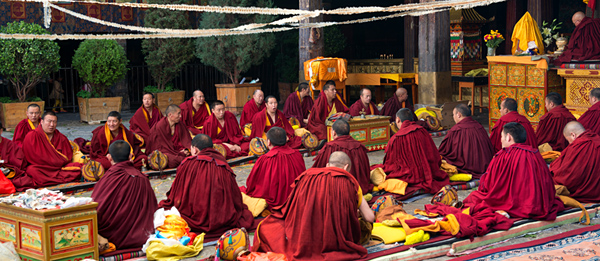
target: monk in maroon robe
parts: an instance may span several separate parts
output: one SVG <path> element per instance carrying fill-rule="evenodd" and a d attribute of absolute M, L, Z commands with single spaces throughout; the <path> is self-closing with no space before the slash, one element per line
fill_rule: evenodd
<path fill-rule="evenodd" d="M 251 197 L 266 199 L 269 209 L 282 205 L 288 197 L 292 190 L 291 186 L 297 177 L 306 170 L 304 160 L 299 151 L 291 148 L 286 144 L 287 135 L 284 129 L 277 127 L 273 127 L 267 133 L 267 145 L 270 151 L 259 158 L 253 167 L 246 181 L 246 194 Z"/>
<path fill-rule="evenodd" d="M 203 134 L 210 136 L 214 144 L 222 144 L 227 152 L 226 158 L 228 159 L 248 155 L 249 147 L 249 140 L 243 136 L 235 116 L 230 112 L 225 110 L 225 106 L 223 102 L 217 99 L 211 106 L 212 113 L 204 123 Z"/>
<path fill-rule="evenodd" d="M 293 117 L 297 119 L 300 123 L 302 128 L 305 128 L 308 121 L 309 114 L 314 104 L 314 102 L 311 96 L 310 91 L 308 84 L 303 82 L 299 84 L 297 91 L 290 94 L 285 102 L 283 112 L 285 117 L 289 119 Z"/>
<path fill-rule="evenodd" d="M 17 125 L 14 130 L 13 141 L 16 145 L 21 146 L 26 135 L 31 131 L 38 127 L 40 118 L 41 112 L 40 106 L 36 104 L 30 104 L 27 108 L 26 112 L 27 118 L 20 121 Z"/>
<path fill-rule="evenodd" d="M 187 156 L 191 155 L 189 149 L 191 145 L 191 137 L 187 128 L 181 121 L 181 110 L 178 105 L 170 104 L 165 111 L 166 116 L 157 123 L 151 130 L 151 134 L 148 140 L 147 148 L 146 150 L 148 154 L 152 153 L 154 150 L 158 150 L 165 154 L 168 158 L 168 168 L 176 168 Z"/>
<path fill-rule="evenodd" d="M 144 144 L 144 140 L 140 136 L 136 136 L 133 132 L 129 131 L 126 127 L 122 125 L 122 120 L 121 115 L 118 111 L 113 111 L 108 114 L 106 125 L 97 127 L 93 132 L 93 135 L 91 143 L 91 151 L 90 155 L 91 159 L 97 161 L 102 164 L 104 170 L 108 170 L 112 165 L 108 157 L 109 149 L 110 144 L 118 140 L 123 140 L 130 144 L 131 152 L 134 166 L 139 169 L 143 166 L 142 160 L 147 163 L 148 160 L 146 155 L 141 151 L 140 147 Z"/>
<path fill-rule="evenodd" d="M 458 104 L 453 111 L 453 117 L 456 124 L 448 132 L 439 147 L 439 153 L 448 163 L 457 167 L 459 173 L 465 173 L 472 174 L 474 178 L 479 178 L 486 170 L 494 154 L 494 149 L 486 131 L 480 123 L 472 119 L 471 114 L 471 110 L 464 104 Z"/>
<path fill-rule="evenodd" d="M 149 235 L 154 233 L 153 215 L 158 206 L 156 196 L 148 178 L 137 169 L 130 160 L 130 152 L 131 148 L 126 141 L 119 140 L 112 143 L 109 148 L 109 157 L 113 165 L 95 185 L 91 196 L 94 202 L 98 203 L 97 211 L 98 215 L 98 233 L 116 246 L 117 250 L 130 249 L 134 251 L 140 250 L 147 240 Z"/>
<path fill-rule="evenodd" d="M 253 98 L 244 105 L 240 120 L 240 127 L 243 128 L 248 123 L 252 123 L 252 118 L 253 120 L 254 115 L 266 108 L 264 101 L 264 93 L 260 89 L 256 89 L 253 94 Z"/>
<path fill-rule="evenodd" d="M 408 183 L 405 194 L 409 194 L 422 188 L 427 193 L 436 193 L 443 187 L 449 183 L 449 179 L 448 174 L 440 169 L 441 163 L 441 158 L 436 146 L 428 132 L 422 127 L 415 122 L 411 120 L 414 114 L 410 109 L 404 108 L 399 110 L 396 116 L 396 124 L 401 127 L 398 132 L 390 139 L 386 148 L 383 164 L 375 165 L 371 168 L 382 167 L 388 178 L 398 179 Z"/>
<path fill-rule="evenodd" d="M 564 130 L 565 136 L 570 143 L 562 152 L 559 158 L 554 161 L 550 164 L 550 170 L 553 176 L 554 184 L 563 185 L 571 192 L 569 196 L 583 203 L 595 203 L 600 202 L 600 173 L 598 170 L 600 166 L 600 136 L 584 128 L 580 123 L 574 121 L 567 124 Z"/>
<path fill-rule="evenodd" d="M 502 131 L 505 124 L 511 122 L 516 122 L 522 125 L 525 129 L 527 133 L 527 138 L 524 143 L 532 147 L 537 148 L 538 144 L 536 136 L 532 126 L 528 119 L 518 113 L 517 102 L 511 98 L 507 98 L 501 102 L 501 107 L 500 112 L 502 116 L 495 124 L 492 128 L 490 138 L 495 151 L 496 152 L 502 150 L 501 135 Z"/>
<path fill-rule="evenodd" d="M 289 147 L 296 149 L 300 148 L 302 145 L 301 137 L 295 136 L 294 130 L 282 112 L 277 109 L 278 104 L 277 99 L 273 96 L 269 95 L 266 100 L 267 102 L 267 107 L 255 115 L 252 121 L 252 131 L 250 137 L 252 138 L 257 137 L 261 137 L 266 139 L 266 133 L 273 127 L 280 127 L 285 129 L 288 139 L 287 143 Z"/>
<path fill-rule="evenodd" d="M 163 115 L 159 108 L 154 104 L 154 94 L 150 93 L 145 93 L 143 96 L 143 105 L 135 113 L 129 122 L 131 131 L 141 136 L 146 140 L 150 136 L 150 132 L 151 128 L 163 118 Z"/>
<path fill-rule="evenodd" d="M 202 129 L 205 121 L 211 114 L 209 106 L 205 101 L 205 97 L 202 91 L 196 90 L 191 98 L 180 105 L 182 112 L 182 121 L 193 135 L 202 133 Z"/>
<path fill-rule="evenodd" d="M 347 154 L 352 160 L 350 172 L 358 182 L 363 192 L 367 193 L 372 190 L 373 186 L 370 181 L 370 165 L 366 147 L 349 135 L 350 129 L 348 122 L 341 120 L 337 120 L 332 126 L 332 134 L 333 140 L 326 143 L 313 160 L 314 160 L 313 168 L 324 168 L 328 162 L 330 155 L 334 152 L 341 151 Z"/>
<path fill-rule="evenodd" d="M 375 104 L 371 100 L 372 98 L 371 91 L 365 88 L 361 90 L 360 99 L 355 102 L 349 109 L 350 113 L 350 115 L 355 116 L 361 116 L 362 114 L 367 115 L 380 115 L 380 113 Z"/>
<path fill-rule="evenodd" d="M 577 120 L 582 124 L 586 130 L 589 130 L 599 135 L 600 135 L 600 88 L 595 88 L 590 91 L 589 100 L 591 105 L 588 110 Z"/>
<path fill-rule="evenodd" d="M 559 65 L 562 63 L 568 63 L 574 60 L 579 61 L 592 60 L 596 60 L 600 59 L 600 35 L 600 19 L 597 19 L 586 17 L 584 12 L 577 12 L 572 16 L 572 21 L 576 27 L 571 36 L 563 54 L 554 61 L 555 65 Z"/>
<path fill-rule="evenodd" d="M 562 103 L 562 98 L 559 93 L 552 92 L 547 95 L 545 99 L 545 105 L 548 112 L 540 118 L 540 122 L 537 128 L 536 137 L 538 142 L 538 146 L 547 143 L 551 146 L 554 151 L 561 151 L 569 145 L 563 134 L 563 129 L 568 122 L 577 120 L 572 114 Z"/>
<path fill-rule="evenodd" d="M 177 169 L 177 174 L 171 188 L 167 194 L 167 198 L 159 203 L 160 208 L 170 209 L 172 207 L 176 207 L 193 232 L 206 233 L 208 237 L 217 236 L 232 228 L 250 228 L 253 223 L 253 216 L 242 200 L 242 195 L 237 184 L 235 175 L 223 156 L 213 148 L 213 143 L 208 135 L 200 134 L 194 137 L 191 147 L 192 156 L 185 159 Z"/>
<path fill-rule="evenodd" d="M 390 122 L 394 122 L 396 117 L 396 113 L 403 108 L 408 108 L 412 111 L 414 111 L 413 105 L 408 98 L 407 90 L 401 87 L 396 90 L 395 94 L 386 101 L 379 115 L 386 116 L 390 116 Z M 416 117 L 411 120 L 416 121 Z"/>
<path fill-rule="evenodd" d="M 374 214 L 362 196 L 362 192 L 358 183 L 348 171 L 351 165 L 349 157 L 342 152 L 336 152 L 331 155 L 327 168 L 312 168 L 304 172 L 296 179 L 292 192 L 284 205 L 276 209 L 259 225 L 254 238 L 253 251 L 283 253 L 290 260 L 354 260 L 366 257 L 367 251 L 359 242 L 361 238 L 358 209 L 366 222 L 373 222 Z"/>
<path fill-rule="evenodd" d="M 3 137 L 0 137 L 0 160 L 3 162 L 0 165 L 0 169 L 5 174 L 3 175 L 10 179 L 17 180 L 21 177 L 25 175 L 25 171 L 26 163 L 22 148 L 12 141 Z M 21 191 L 25 189 L 21 184 L 12 184 L 17 188 L 23 188 Z M 2 131 L 3 127 L 0 122 L 0 136 L 2 135 Z"/>
<path fill-rule="evenodd" d="M 345 105 L 340 96 L 336 94 L 335 82 L 329 80 L 324 86 L 311 111 L 307 126 L 308 131 L 317 136 L 319 140 L 327 139 L 327 131 L 326 120 L 333 114 L 341 112 L 348 113 L 349 111 L 348 107 Z"/>

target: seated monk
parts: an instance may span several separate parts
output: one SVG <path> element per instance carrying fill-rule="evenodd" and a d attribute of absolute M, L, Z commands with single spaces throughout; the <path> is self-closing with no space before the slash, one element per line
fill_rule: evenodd
<path fill-rule="evenodd" d="M 30 131 L 34 130 L 38 127 L 40 118 L 41 112 L 40 106 L 36 104 L 29 104 L 26 110 L 26 114 L 27 118 L 19 122 L 16 126 L 14 130 L 13 141 L 16 145 L 21 146 L 25 137 Z"/>
<path fill-rule="evenodd" d="M 91 196 L 94 202 L 98 203 L 97 209 L 98 217 L 98 234 L 102 236 L 115 245 L 117 250 L 140 249 L 145 243 L 149 235 L 154 233 L 153 215 L 157 207 L 157 199 L 148 178 L 137 169 L 130 160 L 132 155 L 130 146 L 126 141 L 116 140 L 109 147 L 109 152 L 107 156 L 113 165 L 95 185 Z"/>
<path fill-rule="evenodd" d="M 91 159 L 97 161 L 102 164 L 103 168 L 107 171 L 112 165 L 110 159 L 108 158 L 109 148 L 110 144 L 118 140 L 123 140 L 130 144 L 133 163 L 136 168 L 141 169 L 143 160 L 147 162 L 147 156 L 143 153 L 141 151 L 140 147 L 144 144 L 144 140 L 140 137 L 127 129 L 122 123 L 122 117 L 120 113 L 116 111 L 111 111 L 108 115 L 107 120 L 104 126 L 100 126 L 93 130 L 93 135 L 91 143 L 91 150 L 90 155 Z"/>
<path fill-rule="evenodd" d="M 203 134 L 198 134 L 193 138 L 191 148 L 192 156 L 185 159 L 177 169 L 177 173 L 171 188 L 167 193 L 167 198 L 159 203 L 159 208 L 169 209 L 172 207 L 176 207 L 193 232 L 206 233 L 208 237 L 219 236 L 229 229 L 236 228 L 250 228 L 254 222 L 252 214 L 242 200 L 242 195 L 236 181 L 236 176 L 222 155 L 214 149 L 211 138 Z"/>
<path fill-rule="evenodd" d="M 518 113 L 517 103 L 514 99 L 510 98 L 505 98 L 501 103 L 501 107 L 500 111 L 501 117 L 495 124 L 491 130 L 490 138 L 493 146 L 494 146 L 494 154 L 502 149 L 501 134 L 503 130 L 503 126 L 507 123 L 512 122 L 516 122 L 520 124 L 525 128 L 527 136 L 526 144 L 532 147 L 537 148 L 538 144 L 536 136 L 532 126 L 528 119 Z"/>
<path fill-rule="evenodd" d="M 576 26 L 569 40 L 569 42 L 563 54 L 554 61 L 555 65 L 559 65 L 563 63 L 568 63 L 574 60 L 579 61 L 592 60 L 596 60 L 600 59 L 600 47 L 598 44 L 600 41 L 600 19 L 597 19 L 586 17 L 584 12 L 576 12 L 572 18 L 572 23 Z"/>
<path fill-rule="evenodd" d="M 587 130 L 589 130 L 599 135 L 600 135 L 600 88 L 595 88 L 590 91 L 589 100 L 591 105 L 585 113 L 581 115 L 581 116 L 578 120 L 584 127 Z"/>
<path fill-rule="evenodd" d="M 314 103 L 309 87 L 307 83 L 304 82 L 299 84 L 297 91 L 290 94 L 285 102 L 283 112 L 286 118 L 290 119 L 292 117 L 296 118 L 300 123 L 302 128 L 306 128 L 310 111 L 313 107 Z"/>
<path fill-rule="evenodd" d="M 595 133 L 585 129 L 580 123 L 573 121 L 565 125 L 564 135 L 570 144 L 563 150 L 559 158 L 554 161 L 550 164 L 550 172 L 553 174 L 554 184 L 563 185 L 571 192 L 569 196 L 582 203 L 595 203 L 600 202 L 600 173 L 598 169 L 600 162 L 600 136 Z"/>
<path fill-rule="evenodd" d="M 144 139 L 147 140 L 150 135 L 150 131 L 155 124 L 163 118 L 163 115 L 159 108 L 154 104 L 154 94 L 150 93 L 144 93 L 143 98 L 143 105 L 135 113 L 129 122 L 131 131 L 139 135 Z"/>
<path fill-rule="evenodd" d="M 28 188 L 23 186 L 24 184 L 20 184 L 17 182 L 19 178 L 25 175 L 25 171 L 26 163 L 22 148 L 12 141 L 4 137 L 0 137 L 0 165 L 0 169 L 7 178 L 12 179 L 13 184 L 16 189 L 21 189 L 18 191 L 23 191 Z M 2 135 L 3 126 L 0 121 L 0 136 Z"/>
<path fill-rule="evenodd" d="M 249 147 L 249 141 L 243 137 L 240 127 L 235 116 L 230 112 L 225 110 L 225 106 L 223 102 L 218 100 L 211 105 L 212 114 L 207 119 L 204 124 L 204 128 L 202 130 L 203 134 L 210 136 L 214 144 L 222 144 L 227 152 L 227 159 L 248 155 Z"/>
<path fill-rule="evenodd" d="M 246 184 L 247 189 L 246 194 L 251 197 L 266 199 L 269 209 L 282 205 L 285 202 L 292 190 L 291 186 L 299 175 L 306 170 L 304 160 L 299 151 L 291 148 L 286 144 L 287 136 L 285 130 L 279 127 L 273 127 L 267 133 L 267 145 L 270 151 L 258 158 L 247 179 Z"/>
<path fill-rule="evenodd" d="M 188 149 L 191 144 L 191 137 L 189 132 L 185 125 L 181 121 L 181 110 L 178 105 L 170 104 L 165 111 L 166 116 L 162 119 L 151 129 L 151 133 L 149 137 L 146 151 L 149 156 L 154 150 L 159 150 L 168 157 L 167 168 L 176 168 L 187 156 L 191 155 L 189 149 Z"/>
<path fill-rule="evenodd" d="M 448 132 L 439 147 L 439 154 L 450 164 L 456 166 L 459 173 L 464 173 L 473 174 L 474 178 L 479 178 L 486 170 L 494 154 L 494 150 L 487 132 L 480 123 L 472 119 L 471 114 L 471 110 L 464 104 L 458 104 L 453 111 L 453 118 L 456 123 Z"/>
<path fill-rule="evenodd" d="M 335 82 L 330 80 L 323 86 L 323 90 L 317 99 L 311 111 L 307 125 L 307 129 L 320 140 L 327 139 L 327 130 L 326 121 L 328 117 L 337 113 L 340 112 L 348 113 L 350 111 L 336 92 Z"/>
<path fill-rule="evenodd" d="M 253 94 L 253 98 L 244 105 L 240 120 L 240 127 L 243 128 L 248 123 L 252 123 L 252 118 L 253 120 L 254 115 L 266 108 L 264 101 L 264 93 L 260 89 L 256 89 Z"/>
<path fill-rule="evenodd" d="M 69 182 L 78 181 L 81 177 L 81 163 L 72 163 L 73 153 L 72 147 L 66 136 L 61 133 L 56 129 L 57 117 L 54 112 L 45 112 L 42 116 L 40 122 L 41 128 L 36 128 L 35 130 L 28 133 L 23 142 L 23 151 L 28 165 L 26 169 L 26 175 L 22 176 L 18 182 L 29 187 L 45 187 Z"/>
<path fill-rule="evenodd" d="M 252 120 L 252 131 L 250 137 L 252 138 L 257 137 L 261 137 L 266 139 L 266 133 L 273 127 L 280 127 L 285 129 L 288 139 L 287 143 L 289 147 L 296 149 L 300 148 L 302 145 L 301 137 L 295 136 L 294 130 L 287 119 L 285 117 L 282 112 L 277 109 L 278 104 L 277 99 L 273 96 L 269 95 L 266 100 L 267 104 L 266 108 L 254 115 L 254 118 Z"/>
<path fill-rule="evenodd" d="M 205 121 L 211 114 L 209 106 L 205 101 L 205 97 L 202 91 L 196 90 L 191 98 L 180 105 L 182 116 L 182 120 L 184 124 L 189 130 L 193 134 L 191 135 L 196 135 L 202 133 L 202 129 Z"/>
<path fill-rule="evenodd" d="M 413 192 L 422 189 L 427 193 L 436 193 L 443 187 L 449 183 L 449 179 L 448 174 L 440 169 L 441 163 L 441 157 L 429 133 L 422 127 L 412 120 L 414 114 L 409 108 L 403 108 L 398 111 L 396 115 L 396 123 L 400 130 L 391 137 L 385 150 L 386 153 L 383 160 L 383 164 L 373 166 L 372 168 L 381 167 L 386 174 L 388 179 L 392 178 L 401 180 L 408 183 L 405 195 Z"/>
<path fill-rule="evenodd" d="M 536 137 L 538 142 L 537 146 L 547 143 L 551 146 L 554 151 L 561 151 L 567 147 L 568 143 L 563 134 L 564 127 L 568 122 L 577 120 L 572 114 L 562 103 L 562 97 L 557 92 L 550 92 L 545 99 L 545 105 L 548 112 L 540 118 L 540 121 L 536 133 Z"/>
<path fill-rule="evenodd" d="M 375 218 L 372 211 L 363 197 L 359 184 L 348 171 L 351 167 L 351 160 L 345 153 L 341 152 L 332 153 L 326 168 L 311 168 L 300 175 L 296 180 L 291 194 L 285 203 L 262 221 L 255 233 L 252 251 L 283 253 L 289 260 L 354 260 L 366 257 L 368 251 L 359 243 L 361 238 L 361 230 L 359 222 L 359 211 L 366 222 L 373 222 Z"/>
<path fill-rule="evenodd" d="M 564 210 L 564 204 L 555 194 L 555 190 L 549 170 L 538 149 L 525 143 L 527 138 L 527 132 L 521 124 L 514 122 L 504 124 L 501 134 L 502 149 L 494 156 L 485 174 L 480 178 L 480 185 L 477 191 L 473 191 L 463 202 L 465 207 L 471 207 L 471 213 L 489 209 L 493 211 L 505 211 L 513 218 L 530 218 L 538 220 L 554 220 L 558 212 Z"/>
<path fill-rule="evenodd" d="M 401 87 L 396 90 L 394 95 L 387 100 L 381 110 L 380 115 L 385 116 L 390 116 L 390 123 L 395 122 L 396 114 L 399 110 L 403 108 L 407 108 L 414 112 L 413 104 L 408 98 L 407 90 Z M 411 120 L 416 121 L 416 116 Z"/>
<path fill-rule="evenodd" d="M 360 99 L 355 102 L 349 109 L 350 113 L 350 115 L 355 116 L 361 116 L 361 114 L 368 115 L 379 115 L 380 113 L 375 104 L 371 100 L 372 98 L 370 89 L 364 88 L 360 90 Z"/>
<path fill-rule="evenodd" d="M 315 158 L 312 168 L 322 168 L 326 166 L 330 156 L 334 152 L 341 151 L 347 154 L 352 159 L 352 164 L 349 173 L 353 175 L 358 182 L 363 192 L 367 193 L 372 190 L 373 186 L 370 181 L 370 168 L 369 159 L 367 155 L 368 150 L 366 148 L 363 144 L 355 140 L 350 134 L 350 127 L 347 121 L 341 120 L 336 120 L 332 126 L 332 134 L 333 140 L 326 143 Z"/>

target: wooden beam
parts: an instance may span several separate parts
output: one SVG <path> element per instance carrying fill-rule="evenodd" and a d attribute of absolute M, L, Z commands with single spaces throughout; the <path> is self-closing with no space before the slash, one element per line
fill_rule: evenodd
<path fill-rule="evenodd" d="M 322 28 L 303 28 L 305 29 L 299 29 L 299 78 L 300 82 L 306 81 L 304 77 L 304 62 L 306 61 L 323 55 L 324 51 L 324 36 Z M 299 0 L 299 6 L 300 10 L 306 10 L 310 11 L 323 9 L 323 5 L 322 0 Z M 300 23 L 308 23 L 321 22 L 324 20 L 320 14 L 318 17 L 304 20 Z"/>
<path fill-rule="evenodd" d="M 413 59 L 418 56 L 418 38 L 419 18 L 411 16 L 404 16 L 404 51 L 403 72 L 415 72 L 414 64 Z M 405 4 L 414 3 L 418 3 L 418 0 L 405 0 Z"/>

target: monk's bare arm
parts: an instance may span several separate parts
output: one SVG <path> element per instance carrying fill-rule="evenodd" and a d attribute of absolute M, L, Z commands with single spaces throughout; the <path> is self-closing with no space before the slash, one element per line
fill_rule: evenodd
<path fill-rule="evenodd" d="M 375 219 L 374 213 L 373 212 L 364 198 L 362 198 L 362 202 L 359 208 L 360 211 L 365 221 L 373 223 Z"/>

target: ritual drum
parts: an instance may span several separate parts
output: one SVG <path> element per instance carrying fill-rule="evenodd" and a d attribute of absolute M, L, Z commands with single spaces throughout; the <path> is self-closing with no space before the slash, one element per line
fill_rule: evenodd
<path fill-rule="evenodd" d="M 267 141 L 262 138 L 258 137 L 251 139 L 249 146 L 250 151 L 249 155 L 257 155 L 259 156 L 264 154 L 268 152 Z"/>
<path fill-rule="evenodd" d="M 301 140 L 304 147 L 310 150 L 313 150 L 318 147 L 319 143 L 317 136 L 309 132 L 307 132 L 302 135 Z"/>
<path fill-rule="evenodd" d="M 220 144 L 215 144 L 214 143 L 213 148 L 216 150 L 222 155 L 224 156 L 222 157 L 226 157 L 227 153 L 226 149 L 225 149 L 224 145 Z"/>
<path fill-rule="evenodd" d="M 435 117 L 430 116 L 426 116 L 425 119 L 429 127 L 432 131 L 436 131 L 440 129 L 440 124 L 439 120 Z"/>
<path fill-rule="evenodd" d="M 103 176 L 105 172 L 103 166 L 98 162 L 94 160 L 90 160 L 86 163 L 85 163 L 82 169 L 82 176 L 83 176 L 85 180 L 93 182 L 97 181 Z"/>
<path fill-rule="evenodd" d="M 242 255 L 247 253 L 250 245 L 249 238 L 247 231 L 243 228 L 237 228 L 228 231 L 223 234 L 217 242 L 216 249 L 216 256 L 217 256 L 224 260 L 238 260 L 237 258 Z"/>
<path fill-rule="evenodd" d="M 150 154 L 148 158 L 148 162 L 151 168 L 155 170 L 162 170 L 166 168 L 168 163 L 168 159 L 167 155 L 166 155 L 161 152 L 157 150 L 155 150 Z"/>
<path fill-rule="evenodd" d="M 243 133 L 245 137 L 249 137 L 251 135 L 252 129 L 252 124 L 250 123 L 248 123 L 243 126 Z"/>
<path fill-rule="evenodd" d="M 294 130 L 298 128 L 300 128 L 301 124 L 299 120 L 294 117 L 291 117 L 289 120 L 290 125 L 291 125 Z"/>

